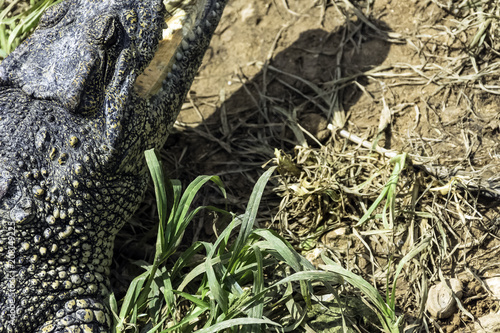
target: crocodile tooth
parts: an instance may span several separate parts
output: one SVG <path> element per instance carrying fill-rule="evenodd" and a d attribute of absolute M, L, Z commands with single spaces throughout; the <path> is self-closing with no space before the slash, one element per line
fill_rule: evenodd
<path fill-rule="evenodd" d="M 182 39 L 181 45 L 184 50 L 187 50 L 189 47 L 189 43 L 187 41 L 183 40 Z"/>
<path fill-rule="evenodd" d="M 2 171 L 0 174 L 0 199 L 6 194 L 10 184 L 11 184 L 13 178 L 9 172 L 7 171 Z"/>
<path fill-rule="evenodd" d="M 183 54 L 181 52 L 177 52 L 176 55 L 177 60 L 179 60 L 179 61 L 183 59 Z"/>
<path fill-rule="evenodd" d="M 0 68 L 0 82 L 2 81 L 6 81 L 8 80 L 8 76 L 7 71 L 4 67 Z"/>

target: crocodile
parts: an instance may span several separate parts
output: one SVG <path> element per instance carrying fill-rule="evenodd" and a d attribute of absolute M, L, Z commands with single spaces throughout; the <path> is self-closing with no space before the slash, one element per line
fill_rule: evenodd
<path fill-rule="evenodd" d="M 144 150 L 163 147 L 228 0 L 66 0 L 51 7 L 43 14 L 35 31 L 0 64 L 0 332 L 111 332 L 112 324 L 108 301 L 110 290 L 109 274 L 115 235 L 134 213 L 142 201 L 149 179 Z"/>

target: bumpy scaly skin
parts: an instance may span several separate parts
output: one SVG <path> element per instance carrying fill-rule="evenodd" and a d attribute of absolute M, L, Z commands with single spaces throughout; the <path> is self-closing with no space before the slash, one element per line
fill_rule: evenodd
<path fill-rule="evenodd" d="M 152 58 L 162 31 L 165 10 L 161 0 L 68 0 L 48 10 L 42 19 L 39 28 L 0 65 L 0 332 L 109 332 L 111 323 L 106 301 L 109 291 L 108 277 L 114 237 L 141 202 L 148 180 L 143 150 L 163 145 L 198 68 L 226 1 L 210 0 L 197 24 L 176 55 L 177 61 L 158 93 L 147 100 L 138 97 L 133 86 L 137 77 Z"/>

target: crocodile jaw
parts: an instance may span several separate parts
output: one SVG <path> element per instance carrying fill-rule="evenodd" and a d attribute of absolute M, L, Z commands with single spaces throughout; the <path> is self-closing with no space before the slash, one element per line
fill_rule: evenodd
<path fill-rule="evenodd" d="M 159 42 L 158 48 L 153 59 L 149 65 L 137 79 L 135 83 L 134 88 L 139 97 L 147 99 L 157 94 L 161 87 L 163 82 L 172 71 L 173 64 L 181 58 L 179 54 L 189 41 L 195 39 L 195 34 L 196 24 L 200 19 L 204 13 L 205 8 L 213 1 L 209 0 L 163 0 L 167 13 L 165 20 L 166 28 L 164 29 L 162 38 Z"/>

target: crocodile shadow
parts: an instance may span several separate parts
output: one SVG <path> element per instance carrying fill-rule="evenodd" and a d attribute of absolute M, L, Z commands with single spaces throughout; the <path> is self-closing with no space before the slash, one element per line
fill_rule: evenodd
<path fill-rule="evenodd" d="M 170 134 L 162 152 L 163 162 L 168 175 L 171 179 L 179 179 L 186 187 L 197 175 L 212 174 L 221 176 L 231 197 L 241 198 L 245 203 L 255 182 L 264 170 L 260 167 L 274 156 L 274 147 L 291 151 L 298 142 L 287 124 L 287 119 L 295 109 L 297 122 L 312 133 L 320 136 L 320 141 L 324 141 L 328 138 L 323 134 L 327 123 L 331 121 L 332 115 L 324 112 L 327 106 L 319 99 L 309 100 L 307 99 L 318 94 L 304 81 L 310 82 L 319 87 L 328 86 L 334 79 L 335 71 L 340 69 L 343 77 L 355 75 L 380 65 L 386 58 L 391 45 L 367 28 L 362 37 L 369 37 L 358 45 L 351 43 L 344 45 L 342 59 L 337 67 L 336 60 L 339 45 L 347 28 L 343 26 L 334 31 L 327 31 L 320 29 L 307 30 L 301 33 L 298 39 L 271 59 L 270 66 L 276 70 L 261 71 L 251 79 L 247 81 L 197 126 L 175 131 Z M 156 224 L 154 191 L 151 185 L 144 204 L 140 209 L 131 223 L 148 229 Z M 342 104 L 346 114 L 364 93 L 359 88 L 352 84 L 345 87 L 337 86 L 341 95 Z M 123 248 L 124 244 L 133 245 L 127 240 L 118 236 L 116 248 L 127 252 L 140 254 L 132 258 L 144 259 L 144 251 L 137 251 L 133 247 Z M 203 62 L 210 62 L 212 57 L 216 56 L 213 49 L 209 48 Z M 362 86 L 368 81 L 361 75 L 356 79 Z M 151 225 L 144 226 L 144 220 L 151 220 Z M 276 106 L 285 111 L 287 115 L 277 110 Z M 315 145 L 314 141 L 307 140 L 310 144 Z M 379 22 L 378 26 L 384 26 L 383 22 Z M 242 141 L 246 145 L 242 151 Z"/>
<path fill-rule="evenodd" d="M 390 48 L 390 44 L 368 32 L 363 35 L 371 38 L 356 46 L 349 42 L 344 46 L 343 57 L 337 67 L 336 57 L 345 28 L 341 28 L 337 31 L 331 32 L 320 29 L 305 30 L 294 43 L 273 57 L 267 70 L 263 70 L 236 91 L 196 128 L 188 128 L 171 134 L 165 146 L 164 152 L 172 178 L 181 179 L 185 185 L 199 174 L 212 174 L 221 175 L 229 190 L 235 196 L 246 200 L 255 182 L 263 171 L 260 166 L 274 157 L 274 147 L 290 152 L 298 142 L 289 125 L 292 118 L 322 142 L 326 142 L 330 132 L 326 130 L 326 125 L 332 121 L 333 114 L 327 105 L 309 83 L 326 91 L 338 89 L 344 112 L 349 115 L 349 110 L 364 94 L 354 83 L 343 87 L 344 82 L 332 86 L 337 69 L 341 71 L 343 77 L 359 75 L 356 81 L 364 86 L 368 80 L 359 74 L 381 64 L 385 59 Z M 305 134 L 303 134 L 309 144 L 315 147 L 316 143 Z M 208 130 L 210 135 L 202 134 Z"/>

